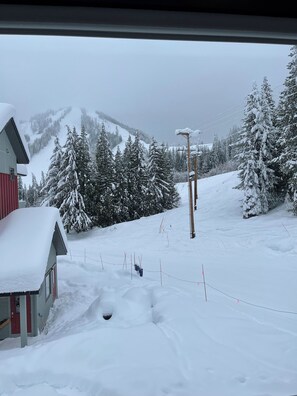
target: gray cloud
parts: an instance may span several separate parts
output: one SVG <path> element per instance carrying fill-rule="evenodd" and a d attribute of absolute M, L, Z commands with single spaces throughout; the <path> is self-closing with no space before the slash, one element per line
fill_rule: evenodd
<path fill-rule="evenodd" d="M 100 110 L 130 125 L 141 129 L 161 140 L 175 142 L 179 140 L 174 134 L 175 129 L 187 127 L 203 130 L 202 139 L 206 142 L 211 141 L 215 133 L 221 136 L 225 135 L 233 124 L 240 124 L 245 98 L 251 89 L 252 82 L 256 81 L 261 84 L 263 77 L 267 76 L 277 96 L 286 75 L 286 66 L 288 62 L 289 46 L 276 45 L 155 41 L 139 40 L 51 37 L 13 36 L 0 36 L 0 101 L 12 103 L 16 106 L 20 118 L 25 119 L 38 112 L 70 105 Z"/>

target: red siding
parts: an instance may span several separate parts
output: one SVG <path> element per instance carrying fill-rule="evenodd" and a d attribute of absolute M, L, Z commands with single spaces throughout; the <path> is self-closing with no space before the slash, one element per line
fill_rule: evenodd
<path fill-rule="evenodd" d="M 10 180 L 10 175 L 6 174 L 0 173 L 0 220 L 9 214 L 9 213 L 18 208 L 18 190 L 17 177 L 15 176 L 13 180 Z"/>

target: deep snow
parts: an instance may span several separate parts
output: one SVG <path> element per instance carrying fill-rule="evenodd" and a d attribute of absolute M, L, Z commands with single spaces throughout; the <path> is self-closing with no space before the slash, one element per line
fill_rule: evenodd
<path fill-rule="evenodd" d="M 51 396 L 64 395 L 153 396 L 157 395 L 208 396 L 256 396 L 292 395 L 297 393 L 297 315 L 271 311 L 244 304 L 242 300 L 275 309 L 297 312 L 296 293 L 297 222 L 284 205 L 263 216 L 242 220 L 240 204 L 242 193 L 232 188 L 238 183 L 236 172 L 199 180 L 199 194 L 198 209 L 195 215 L 197 237 L 191 241 L 188 222 L 187 187 L 184 183 L 178 186 L 183 200 L 181 207 L 172 211 L 131 222 L 70 236 L 68 256 L 58 260 L 59 293 L 44 332 L 37 337 L 29 339 L 30 346 L 19 349 L 19 339 L 8 339 L 0 342 L 0 392 L 2 396 L 36 395 Z M 232 299 L 207 286 L 208 303 L 204 298 L 201 269 L 203 263 L 208 284 L 236 298 Z M 133 270 L 131 281 L 130 260 L 135 255 L 137 262 L 142 261 L 145 276 L 141 277 Z M 113 317 L 107 322 L 102 316 L 109 312 Z M 161 287 L 160 262 L 163 274 Z"/>

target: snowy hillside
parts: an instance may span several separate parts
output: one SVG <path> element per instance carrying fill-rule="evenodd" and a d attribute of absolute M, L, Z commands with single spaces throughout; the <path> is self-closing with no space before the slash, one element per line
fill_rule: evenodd
<path fill-rule="evenodd" d="M 242 220 L 240 204 L 242 193 L 232 188 L 239 182 L 236 173 L 228 173 L 199 181 L 199 204 L 195 214 L 197 237 L 191 240 L 189 236 L 187 187 L 184 183 L 178 186 L 182 199 L 181 207 L 162 214 L 106 228 L 70 236 L 68 256 L 58 261 L 59 298 L 55 303 L 45 330 L 39 337 L 29 339 L 29 347 L 19 349 L 20 339 L 6 339 L 0 343 L 0 396 L 140 396 L 218 396 L 279 396 L 296 394 L 297 386 L 297 305 L 296 301 L 297 257 L 297 219 L 283 207 L 273 210 L 268 215 Z M 136 263 L 142 263 L 144 273 L 142 278 L 130 266 L 135 257 Z M 206 303 L 202 272 L 203 263 L 205 274 L 207 299 Z M 113 314 L 109 321 L 103 319 L 103 314 Z"/>
<path fill-rule="evenodd" d="M 67 130 L 67 124 L 71 129 L 75 127 L 78 132 L 80 132 L 82 123 L 82 116 L 88 121 L 100 125 L 104 123 L 107 132 L 119 136 L 120 142 L 112 149 L 115 153 L 118 145 L 122 150 L 130 134 L 134 140 L 136 130 L 125 125 L 102 113 L 95 111 L 87 111 L 80 108 L 70 107 L 37 115 L 29 121 L 24 121 L 20 123 L 20 127 L 28 142 L 31 147 L 31 153 L 34 149 L 30 163 L 27 167 L 28 171 L 28 177 L 25 182 L 31 183 L 31 173 L 35 174 L 38 181 L 40 180 L 42 170 L 46 174 L 54 146 L 54 138 L 57 134 L 60 140 L 60 144 L 63 146 L 66 140 Z M 150 138 L 140 131 L 139 131 L 142 142 L 147 149 Z M 90 141 L 91 145 L 94 146 L 94 142 Z M 87 131 L 88 129 L 85 124 Z"/>

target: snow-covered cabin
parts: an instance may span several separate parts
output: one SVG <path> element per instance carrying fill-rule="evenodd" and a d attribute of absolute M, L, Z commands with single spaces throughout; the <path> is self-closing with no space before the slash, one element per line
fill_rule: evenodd
<path fill-rule="evenodd" d="M 0 340 L 7 338 L 21 335 L 22 346 L 27 344 L 27 335 L 35 336 L 44 327 L 51 307 L 58 293 L 57 284 L 57 255 L 67 255 L 67 242 L 63 226 L 60 218 L 58 209 L 46 207 L 18 209 L 17 173 L 24 175 L 26 171 L 24 165 L 29 163 L 29 154 L 25 142 L 18 129 L 14 119 L 15 110 L 12 106 L 5 104 L 0 104 Z"/>

